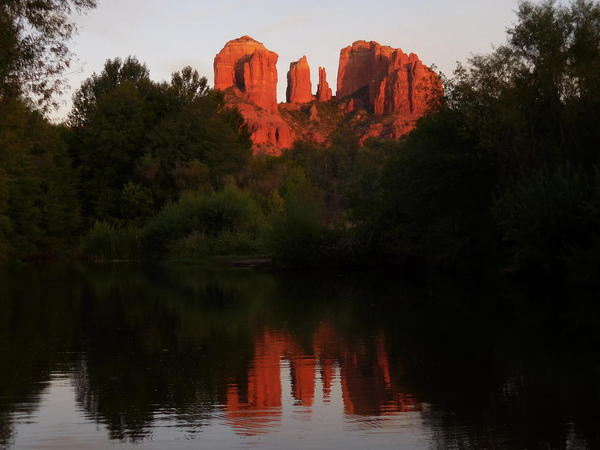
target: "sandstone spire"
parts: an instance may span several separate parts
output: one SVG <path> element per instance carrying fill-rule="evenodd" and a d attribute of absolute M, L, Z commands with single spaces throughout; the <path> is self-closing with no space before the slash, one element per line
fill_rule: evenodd
<path fill-rule="evenodd" d="M 290 64 L 290 68 L 287 75 L 288 84 L 286 94 L 286 99 L 288 103 L 307 103 L 313 100 L 312 91 L 312 86 L 310 76 L 310 68 L 306 56 L 304 56 L 297 61 Z"/>
<path fill-rule="evenodd" d="M 319 67 L 319 82 L 317 92 L 317 100 L 320 102 L 325 102 L 331 100 L 332 96 L 332 91 L 326 79 L 326 71 L 324 67 Z"/>

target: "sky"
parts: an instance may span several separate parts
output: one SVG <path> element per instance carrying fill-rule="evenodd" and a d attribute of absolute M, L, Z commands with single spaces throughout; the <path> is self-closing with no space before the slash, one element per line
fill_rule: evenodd
<path fill-rule="evenodd" d="M 465 62 L 474 54 L 486 53 L 505 42 L 507 29 L 516 21 L 517 0 L 230 0 L 98 0 L 98 7 L 75 20 L 79 29 L 70 46 L 75 56 L 71 70 L 66 77 L 71 88 L 59 99 L 60 107 L 53 115 L 58 121 L 70 111 L 72 94 L 93 72 L 101 72 L 106 59 L 132 55 L 147 64 L 152 78 L 158 81 L 170 79 L 170 74 L 190 64 L 213 83 L 213 58 L 229 40 L 248 35 L 265 44 L 267 48 L 278 53 L 278 101 L 285 101 L 286 76 L 290 63 L 306 55 L 310 64 L 314 92 L 318 81 L 318 66 L 326 67 L 329 84 L 335 92 L 339 51 L 357 40 L 371 40 L 417 54 L 426 65 L 434 64 L 447 75 L 451 75 L 458 61 Z"/>

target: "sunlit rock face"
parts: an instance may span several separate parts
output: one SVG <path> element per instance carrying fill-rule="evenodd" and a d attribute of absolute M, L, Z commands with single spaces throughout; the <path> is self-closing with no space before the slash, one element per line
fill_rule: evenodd
<path fill-rule="evenodd" d="M 215 89 L 222 91 L 232 87 L 236 87 L 247 100 L 257 106 L 273 111 L 277 111 L 277 88 L 278 76 L 276 67 L 278 56 L 275 52 L 270 51 L 261 43 L 248 36 L 244 36 L 228 42 L 214 60 L 215 82 Z"/>
<path fill-rule="evenodd" d="M 294 132 L 288 123 L 282 117 L 278 111 L 272 111 L 260 108 L 251 103 L 242 101 L 231 93 L 227 93 L 225 97 L 227 103 L 237 107 L 244 119 L 254 145 L 254 153 L 263 153 L 276 155 L 280 154 L 281 149 L 291 148 L 295 139 Z"/>
<path fill-rule="evenodd" d="M 353 132 L 362 144 L 369 137 L 398 139 L 414 129 L 416 121 L 430 110 L 431 105 L 442 93 L 440 77 L 421 62 L 417 55 L 374 42 L 358 41 L 340 51 L 336 96 L 332 97 L 332 90 L 327 82 L 325 68 L 319 67 L 319 79 L 316 96 L 312 95 L 310 68 L 306 57 L 291 63 L 287 78 L 286 103 L 277 105 L 276 94 L 278 77 L 276 67 L 278 55 L 247 35 L 228 42 L 214 60 L 215 89 L 225 92 L 226 103 L 239 109 L 251 134 L 255 153 L 280 154 L 282 150 L 291 148 L 297 139 L 327 144 L 329 137 L 343 126 Z"/>
<path fill-rule="evenodd" d="M 430 97 L 440 90 L 440 83 L 438 75 L 422 63 L 416 54 L 408 55 L 401 50 L 387 46 L 383 46 L 376 42 L 357 41 L 350 46 L 341 50 L 338 73 L 337 97 L 341 99 L 348 97 L 355 96 L 362 100 L 362 105 L 368 112 L 380 115 L 387 114 L 401 114 L 405 116 L 422 116 L 427 110 Z M 352 107 L 358 107 L 356 101 Z"/>
<path fill-rule="evenodd" d="M 381 79 L 388 74 L 388 70 L 389 62 L 392 51 L 391 47 L 384 47 L 375 42 L 357 41 L 350 46 L 343 48 L 340 52 L 338 71 L 336 96 L 341 98 L 346 97 L 355 93 L 361 88 L 368 87 L 371 80 Z"/>
<path fill-rule="evenodd" d="M 292 146 L 294 139 L 293 132 L 287 123 L 283 120 L 278 112 L 277 101 L 277 88 L 278 76 L 276 67 L 278 56 L 275 52 L 270 51 L 261 43 L 248 36 L 243 36 L 237 39 L 229 41 L 225 46 L 216 56 L 214 62 L 215 90 L 225 91 L 225 101 L 232 106 L 236 106 L 242 115 L 251 134 L 255 153 L 269 153 L 277 155 L 281 150 Z"/>
<path fill-rule="evenodd" d="M 332 99 L 332 90 L 329 85 L 327 81 L 326 70 L 324 67 L 319 67 L 319 80 L 316 98 L 320 102 L 326 102 Z"/>
<path fill-rule="evenodd" d="M 312 91 L 312 87 L 310 75 L 310 68 L 306 56 L 304 56 L 296 62 L 291 63 L 287 76 L 288 84 L 286 94 L 286 101 L 289 103 L 307 103 L 313 101 Z"/>

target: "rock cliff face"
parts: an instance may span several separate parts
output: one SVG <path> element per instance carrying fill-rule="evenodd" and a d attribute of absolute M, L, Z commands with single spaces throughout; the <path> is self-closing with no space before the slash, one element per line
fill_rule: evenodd
<path fill-rule="evenodd" d="M 306 56 L 303 56 L 300 60 L 291 63 L 287 76 L 288 84 L 286 94 L 287 103 L 299 103 L 299 104 L 311 102 L 313 100 L 312 91 L 312 87 L 310 75 L 310 68 Z"/>
<path fill-rule="evenodd" d="M 286 95 L 287 103 L 277 105 L 276 95 L 278 77 L 276 67 L 278 55 L 247 35 L 228 42 L 214 60 L 215 89 L 225 92 L 226 103 L 239 109 L 251 133 L 255 153 L 280 154 L 283 149 L 290 148 L 297 138 L 326 144 L 330 135 L 343 125 L 352 130 L 362 142 L 369 137 L 398 138 L 414 129 L 416 120 L 428 112 L 431 102 L 441 94 L 442 85 L 438 75 L 420 61 L 417 55 L 373 42 L 357 41 L 340 51 L 336 96 L 332 98 L 332 90 L 327 82 L 325 68 L 319 67 L 319 80 L 316 97 L 312 95 L 310 68 L 306 57 L 291 63 L 287 77 L 288 83 Z"/>
<path fill-rule="evenodd" d="M 293 132 L 290 127 L 281 117 L 278 111 L 277 100 L 277 88 L 278 76 L 276 67 L 278 56 L 275 52 L 270 51 L 261 43 L 248 36 L 244 36 L 228 42 L 225 46 L 216 56 L 214 61 L 215 89 L 225 92 L 225 99 L 227 103 L 238 108 L 245 120 L 251 135 L 256 151 L 279 154 L 281 149 L 291 147 L 294 140 Z"/>
<path fill-rule="evenodd" d="M 339 63 L 337 96 L 339 99 L 352 97 L 356 100 L 350 109 L 362 107 L 371 113 L 380 115 L 389 114 L 400 114 L 406 118 L 422 116 L 428 109 L 429 101 L 436 96 L 441 88 L 438 75 L 423 64 L 415 54 L 406 55 L 401 49 L 396 49 L 373 42 L 358 41 L 341 50 Z"/>
<path fill-rule="evenodd" d="M 324 67 L 319 67 L 319 81 L 316 98 L 320 102 L 326 102 L 332 99 L 332 89 L 330 88 L 326 78 L 326 71 Z"/>
<path fill-rule="evenodd" d="M 242 37 L 228 42 L 214 60 L 215 82 L 215 89 L 222 91 L 232 87 L 236 88 L 250 102 L 260 107 L 273 111 L 277 111 L 277 86 L 278 76 L 276 66 L 278 58 L 277 54 L 269 50 L 261 43 L 247 36 Z"/>
<path fill-rule="evenodd" d="M 264 153 L 268 154 L 279 155 L 282 149 L 291 148 L 296 138 L 294 132 L 287 121 L 284 120 L 278 110 L 274 111 L 260 107 L 239 96 L 239 91 L 229 89 L 225 91 L 225 100 L 226 104 L 236 107 L 239 111 L 244 119 L 250 133 L 252 141 L 254 145 L 253 149 L 254 153 Z"/>
<path fill-rule="evenodd" d="M 369 86 L 371 80 L 375 80 L 382 79 L 388 72 L 388 67 L 392 49 L 389 47 L 384 47 L 374 42 L 357 41 L 351 45 L 341 50 L 339 60 L 336 96 L 340 98 L 347 97 L 355 93 L 360 89 Z"/>

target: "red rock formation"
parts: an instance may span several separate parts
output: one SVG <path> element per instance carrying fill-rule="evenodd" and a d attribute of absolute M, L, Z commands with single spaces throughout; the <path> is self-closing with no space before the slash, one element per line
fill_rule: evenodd
<path fill-rule="evenodd" d="M 406 55 L 401 49 L 396 49 L 373 42 L 357 41 L 349 47 L 342 49 L 340 56 L 337 96 L 341 98 L 353 96 L 360 100 L 352 106 L 359 105 L 366 108 L 370 112 L 380 115 L 387 114 L 397 114 L 404 117 L 417 118 L 423 115 L 428 109 L 430 99 L 438 93 L 441 86 L 438 75 L 423 64 L 415 54 Z"/>
<path fill-rule="evenodd" d="M 276 66 L 278 58 L 277 54 L 269 50 L 261 43 L 247 36 L 236 39 L 228 42 L 214 60 L 215 82 L 215 90 L 225 90 L 232 87 L 236 88 L 241 92 L 245 99 L 257 106 L 273 111 L 277 111 L 277 98 L 276 94 L 278 77 Z"/>
<path fill-rule="evenodd" d="M 309 66 L 306 57 L 290 64 L 288 75 L 287 103 L 277 105 L 276 98 L 277 75 L 276 66 L 278 55 L 247 35 L 227 43 L 214 60 L 215 89 L 224 91 L 226 103 L 239 109 L 251 134 L 254 153 L 266 153 L 277 155 L 283 150 L 291 147 L 297 138 L 323 143 L 343 124 L 353 129 L 360 141 L 364 142 L 369 137 L 398 138 L 410 132 L 415 126 L 416 120 L 427 113 L 431 100 L 441 92 L 441 83 L 437 74 L 423 64 L 415 54 L 408 55 L 400 49 L 396 49 L 373 42 L 359 41 L 341 50 L 338 77 L 336 108 L 332 108 L 328 105 L 305 105 L 313 100 Z M 319 81 L 316 98 L 321 104 L 332 100 L 332 92 L 327 82 L 325 68 L 319 68 Z"/>
<path fill-rule="evenodd" d="M 254 153 L 268 153 L 278 155 L 282 149 L 291 147 L 295 139 L 294 134 L 288 123 L 284 121 L 278 111 L 276 93 L 278 77 L 276 67 L 278 55 L 268 49 L 261 43 L 248 36 L 244 36 L 228 42 L 215 58 L 214 62 L 215 80 L 215 89 L 225 91 L 225 100 L 228 105 L 237 107 L 244 118 L 254 144 Z"/>
<path fill-rule="evenodd" d="M 326 102 L 332 99 L 332 91 L 326 79 L 326 71 L 324 67 L 319 67 L 319 82 L 317 92 L 317 101 L 322 102 Z"/>
<path fill-rule="evenodd" d="M 366 87 L 374 79 L 380 79 L 387 75 L 390 54 L 394 51 L 389 47 L 385 47 L 375 42 L 355 41 L 352 45 L 341 50 L 338 69 L 337 88 L 336 95 L 341 98 L 346 97 L 353 94 L 360 89 Z"/>
<path fill-rule="evenodd" d="M 241 114 L 251 135 L 251 139 L 254 145 L 253 150 L 254 154 L 265 154 L 280 155 L 282 149 L 290 148 L 295 140 L 294 132 L 288 123 L 282 117 L 278 111 L 272 111 L 260 108 L 244 99 L 239 96 L 235 90 L 229 90 L 225 92 L 225 100 L 226 104 L 237 108 Z"/>
<path fill-rule="evenodd" d="M 290 68 L 287 75 L 288 84 L 286 94 L 287 103 L 307 103 L 313 100 L 312 91 L 312 86 L 310 76 L 310 68 L 306 56 L 304 56 L 297 61 L 290 64 Z"/>

